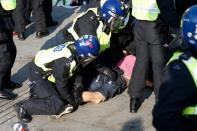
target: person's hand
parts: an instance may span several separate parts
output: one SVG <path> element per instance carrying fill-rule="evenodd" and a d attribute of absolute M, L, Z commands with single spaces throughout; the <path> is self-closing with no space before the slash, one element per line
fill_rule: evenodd
<path fill-rule="evenodd" d="M 126 56 L 128 53 L 126 50 L 123 50 L 123 54 Z"/>

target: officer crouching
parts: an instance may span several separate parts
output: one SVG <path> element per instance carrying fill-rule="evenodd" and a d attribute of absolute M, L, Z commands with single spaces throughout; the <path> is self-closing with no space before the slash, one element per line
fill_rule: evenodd
<path fill-rule="evenodd" d="M 68 79 L 72 76 L 79 72 L 81 68 L 94 59 L 98 54 L 100 49 L 100 45 L 96 37 L 91 35 L 84 35 L 75 42 L 69 42 L 46 50 L 42 50 L 37 53 L 33 62 L 29 70 L 29 77 L 30 97 L 29 99 L 18 103 L 15 106 L 15 110 L 17 113 L 19 119 L 24 122 L 30 122 L 32 118 L 31 115 L 56 115 L 63 111 L 63 110 L 67 110 L 68 113 L 72 111 L 73 107 L 77 106 L 81 101 L 81 97 L 82 86 L 75 85 L 71 90 L 68 84 Z M 76 75 L 76 79 L 80 81 L 81 77 Z"/>

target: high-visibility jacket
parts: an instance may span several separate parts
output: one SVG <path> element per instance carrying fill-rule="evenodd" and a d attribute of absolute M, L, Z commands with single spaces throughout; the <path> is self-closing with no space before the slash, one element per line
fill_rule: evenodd
<path fill-rule="evenodd" d="M 160 13 L 160 11 L 157 4 L 156 0 L 132 0 L 132 16 L 136 18 L 137 20 L 141 20 L 154 21 L 158 18 L 158 16 Z"/>
<path fill-rule="evenodd" d="M 71 53 L 70 49 L 67 48 L 67 46 L 71 43 L 67 43 L 63 44 L 50 48 L 46 50 L 42 50 L 37 53 L 34 60 L 35 65 L 36 65 L 41 68 L 44 72 L 47 72 L 52 71 L 52 68 L 49 68 L 45 66 L 47 65 L 55 60 L 59 59 L 65 57 L 63 58 L 67 58 L 71 57 L 72 53 Z M 76 62 L 77 61 L 73 60 L 69 63 L 70 65 L 69 76 L 72 76 L 72 72 L 73 72 L 76 66 Z M 55 83 L 55 77 L 54 79 L 53 74 L 49 75 L 51 76 L 48 76 L 48 80 Z"/>
<path fill-rule="evenodd" d="M 197 59 L 193 57 L 191 57 L 187 60 L 183 60 L 182 58 L 183 63 L 185 64 L 189 71 L 193 79 L 196 86 L 197 88 Z M 197 115 L 197 105 L 195 106 L 190 106 L 186 107 L 183 111 L 183 115 L 185 116 L 192 115 Z M 174 60 L 180 59 L 178 58 L 184 53 L 179 52 L 175 52 L 173 56 L 168 63 Z"/>
<path fill-rule="evenodd" d="M 0 0 L 0 3 L 3 8 L 3 9 L 8 10 L 12 10 L 16 8 L 16 0 Z"/>
<path fill-rule="evenodd" d="M 101 52 L 105 50 L 110 47 L 110 44 L 111 32 L 108 34 L 106 34 L 106 33 L 102 31 L 104 25 L 102 21 L 100 19 L 99 21 L 99 25 L 96 31 L 96 34 L 98 39 L 100 43 L 100 51 L 98 52 Z M 97 17 L 98 15 L 98 9 L 96 8 L 91 8 L 89 9 L 85 12 L 81 14 L 75 18 L 72 25 L 68 30 L 69 33 L 71 33 L 75 40 L 79 39 L 79 36 L 74 29 L 74 26 L 77 20 L 89 11 L 93 11 L 96 15 Z M 83 26 L 82 24 L 81 26 Z"/>

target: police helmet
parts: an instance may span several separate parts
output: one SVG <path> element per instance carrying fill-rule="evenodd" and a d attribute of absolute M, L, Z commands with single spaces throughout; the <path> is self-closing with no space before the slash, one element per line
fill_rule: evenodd
<path fill-rule="evenodd" d="M 114 32 L 118 32 L 118 30 L 124 27 L 127 23 L 129 19 L 129 9 L 128 4 L 125 4 L 127 3 L 120 0 L 108 0 L 104 2 L 101 6 L 101 7 L 100 11 L 102 20 L 109 26 L 110 30 L 110 31 Z"/>
<path fill-rule="evenodd" d="M 182 34 L 183 40 L 187 47 L 188 45 L 189 49 L 197 53 L 197 5 L 196 5 L 194 6 L 193 6 L 186 10 L 182 18 Z"/>
<path fill-rule="evenodd" d="M 76 51 L 78 55 L 82 58 L 87 58 L 96 57 L 99 53 L 100 48 L 100 44 L 96 36 L 90 35 L 85 35 L 83 36 L 77 40 L 76 39 L 75 45 Z"/>

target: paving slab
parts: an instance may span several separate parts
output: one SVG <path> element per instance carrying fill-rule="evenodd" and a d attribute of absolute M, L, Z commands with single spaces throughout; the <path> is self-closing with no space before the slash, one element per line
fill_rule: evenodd
<path fill-rule="evenodd" d="M 65 115 L 61 118 L 57 119 L 51 116 L 33 116 L 33 121 L 28 124 L 29 130 L 32 131 L 156 131 L 152 125 L 152 116 L 151 112 L 154 104 L 154 96 L 149 90 L 149 95 L 139 110 L 137 114 L 129 113 L 129 97 L 126 90 L 125 92 L 118 96 L 103 103 L 99 104 L 91 104 L 91 103 L 80 106 L 76 111 L 70 114 Z M 50 34 L 49 36 L 39 39 L 35 38 L 34 24 L 29 25 L 26 31 L 28 35 L 26 40 L 20 41 L 14 36 L 14 40 L 17 47 L 17 54 L 16 61 L 13 68 L 12 74 L 12 80 L 23 83 L 23 87 L 19 89 L 12 91 L 18 94 L 18 98 L 12 101 L 4 100 L 0 100 L 0 131 L 13 131 L 12 127 L 13 123 L 18 121 L 16 114 L 13 110 L 13 105 L 19 101 L 23 100 L 28 98 L 29 94 L 29 90 L 27 84 L 28 65 L 32 60 L 36 53 L 41 49 L 45 49 L 54 45 L 62 44 L 63 37 L 61 31 L 70 24 L 77 15 L 84 8 L 80 8 L 68 9 L 61 7 L 55 7 L 53 11 L 53 16 L 55 20 L 58 20 L 59 26 L 57 27 L 49 28 Z"/>

